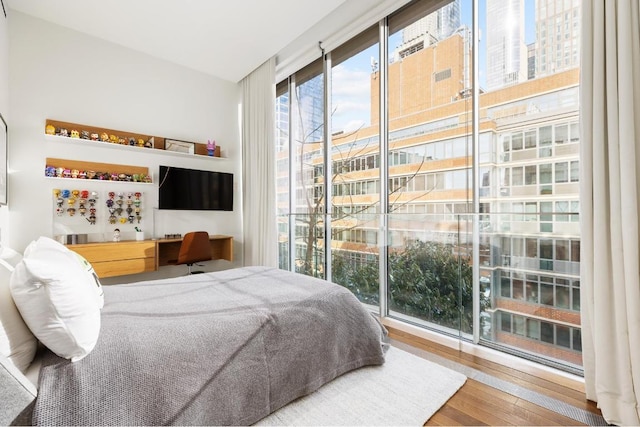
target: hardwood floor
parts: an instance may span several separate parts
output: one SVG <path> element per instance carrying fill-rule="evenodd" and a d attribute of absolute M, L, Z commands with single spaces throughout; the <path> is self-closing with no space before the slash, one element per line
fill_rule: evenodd
<path fill-rule="evenodd" d="M 534 403 L 510 392 L 497 389 L 473 378 L 468 378 L 466 383 L 444 406 L 429 419 L 425 425 L 434 426 L 505 425 L 562 425 L 586 425 L 586 424 Z M 392 344 L 402 343 L 418 350 L 416 354 L 420 355 L 420 349 L 427 352 L 501 380 L 516 385 L 518 389 L 526 389 L 551 398 L 596 415 L 596 421 L 601 414 L 595 403 L 586 400 L 580 384 L 575 383 L 565 378 L 560 378 L 556 381 L 540 378 L 530 373 L 476 357 L 412 335 L 391 327 L 387 327 Z"/>

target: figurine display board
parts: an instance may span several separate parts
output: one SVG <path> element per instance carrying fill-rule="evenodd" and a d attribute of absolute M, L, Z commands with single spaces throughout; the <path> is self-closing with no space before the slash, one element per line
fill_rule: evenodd
<path fill-rule="evenodd" d="M 104 181 L 136 182 L 152 183 L 152 178 L 147 167 L 93 162 L 88 162 L 75 160 L 52 158 L 46 158 L 45 172 L 45 176 L 51 178 L 56 178 L 93 180 Z M 70 184 L 73 185 L 83 185 L 81 184 Z"/>
<path fill-rule="evenodd" d="M 84 234 L 91 235 L 93 240 L 100 241 L 109 240 L 117 235 L 118 239 L 127 240 L 133 240 L 136 233 L 144 230 L 146 225 L 152 221 L 145 221 L 147 215 L 152 215 L 152 210 L 145 207 L 144 193 L 136 189 L 130 188 L 113 188 L 102 191 L 91 190 L 79 186 L 75 187 L 68 187 L 56 187 L 52 191 L 53 225 L 53 235 L 58 236 Z"/>

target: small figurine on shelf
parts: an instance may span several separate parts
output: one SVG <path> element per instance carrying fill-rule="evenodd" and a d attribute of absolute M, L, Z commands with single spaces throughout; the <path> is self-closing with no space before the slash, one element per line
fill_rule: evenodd
<path fill-rule="evenodd" d="M 208 140 L 207 145 L 208 156 L 214 156 L 215 154 L 216 144 L 215 140 L 211 141 L 212 140 Z"/>
<path fill-rule="evenodd" d="M 120 240 L 120 230 L 117 228 L 115 228 L 113 234 L 113 241 L 115 242 L 119 242 Z"/>
<path fill-rule="evenodd" d="M 55 135 L 56 131 L 55 126 L 48 124 L 45 129 L 46 134 L 51 135 Z"/>

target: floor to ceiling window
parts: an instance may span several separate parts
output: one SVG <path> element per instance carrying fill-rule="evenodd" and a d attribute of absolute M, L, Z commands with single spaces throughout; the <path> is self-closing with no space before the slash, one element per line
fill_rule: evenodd
<path fill-rule="evenodd" d="M 363 302 L 387 316 L 579 372 L 581 365 L 578 193 L 579 148 L 578 115 L 580 0 L 453 0 L 434 9 L 432 1 L 413 1 L 280 83 L 277 90 L 278 192 L 281 267 L 328 279 L 349 288 Z M 473 6 L 478 12 L 478 28 L 472 26 Z M 474 48 L 478 59 L 477 76 L 473 72 Z"/>
<path fill-rule="evenodd" d="M 379 303 L 379 253 L 378 246 L 380 202 L 380 158 L 378 108 L 377 98 L 379 57 L 379 28 L 375 25 L 330 53 L 331 69 L 331 153 L 331 205 L 330 209 L 332 280 L 352 290 L 362 302 L 374 306 Z"/>

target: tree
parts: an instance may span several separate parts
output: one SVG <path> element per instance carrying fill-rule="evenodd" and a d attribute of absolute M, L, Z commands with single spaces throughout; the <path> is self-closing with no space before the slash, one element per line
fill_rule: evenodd
<path fill-rule="evenodd" d="M 472 267 L 466 255 L 456 255 L 457 246 L 438 242 L 414 240 L 406 244 L 404 251 L 389 254 L 389 307 L 424 320 L 471 333 L 473 321 L 471 310 L 465 309 L 472 307 L 473 300 L 472 279 Z"/>

